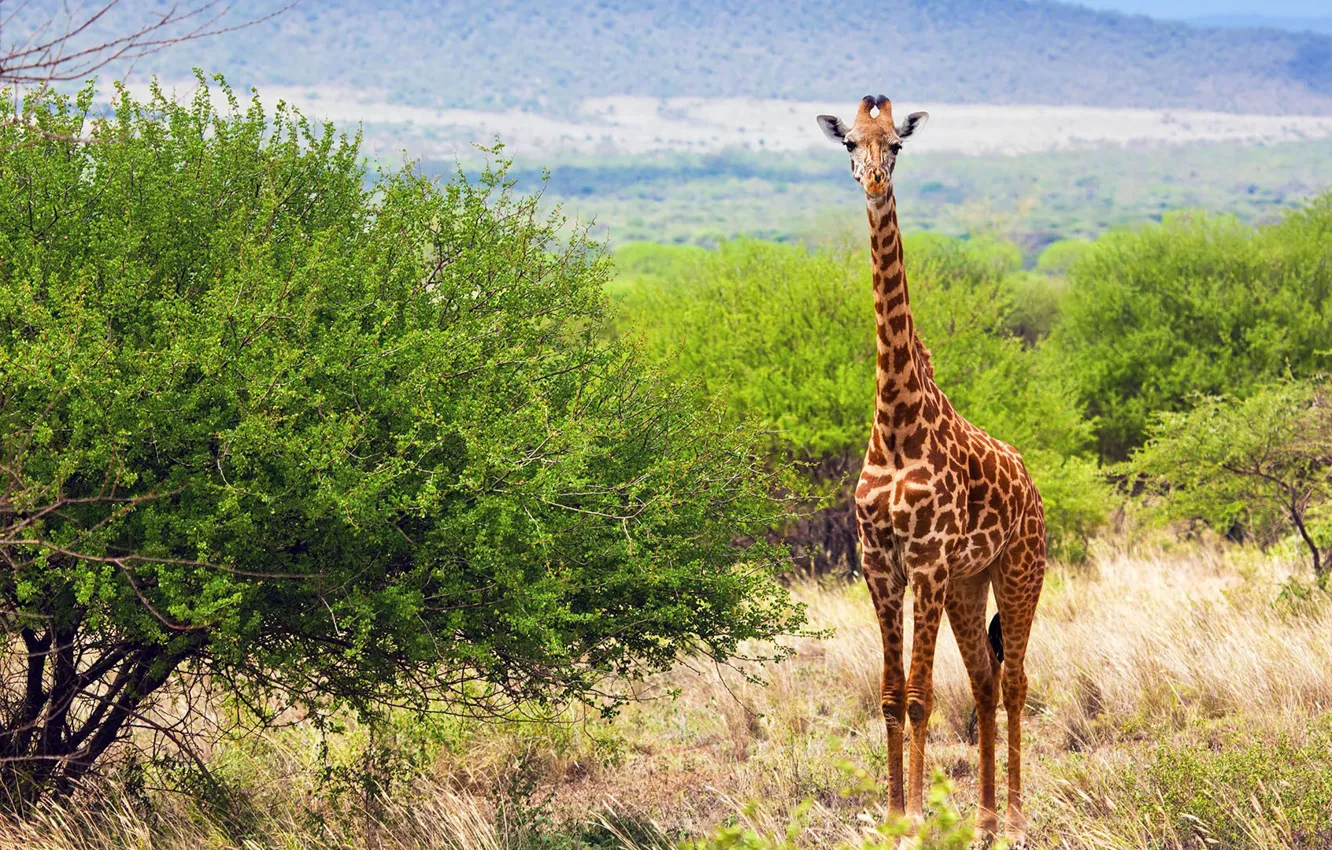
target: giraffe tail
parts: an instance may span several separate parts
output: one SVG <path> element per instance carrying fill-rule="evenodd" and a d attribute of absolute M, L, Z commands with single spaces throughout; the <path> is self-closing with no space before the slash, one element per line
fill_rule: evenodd
<path fill-rule="evenodd" d="M 1000 616 L 996 613 L 990 623 L 988 631 L 989 642 L 1001 666 L 1004 656 L 1003 645 L 1003 640 Z M 998 701 L 1002 701 L 1002 675 L 996 675 L 996 693 Z"/>
<path fill-rule="evenodd" d="M 992 619 L 989 626 L 988 633 L 989 640 L 992 647 L 999 662 L 1002 663 L 1004 656 L 1002 631 L 999 613 L 996 613 Z"/>

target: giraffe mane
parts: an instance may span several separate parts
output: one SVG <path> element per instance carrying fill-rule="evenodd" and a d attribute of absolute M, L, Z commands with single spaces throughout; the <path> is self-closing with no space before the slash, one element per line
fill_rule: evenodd
<path fill-rule="evenodd" d="M 918 362 L 918 366 L 923 378 L 933 380 L 934 376 L 934 370 L 930 353 L 918 335 L 914 337 L 914 344 Z"/>

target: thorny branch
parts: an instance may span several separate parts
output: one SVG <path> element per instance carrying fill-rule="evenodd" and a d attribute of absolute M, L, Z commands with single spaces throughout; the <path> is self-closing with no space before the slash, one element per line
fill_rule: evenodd
<path fill-rule="evenodd" d="M 133 1 L 105 0 L 59 4 L 63 12 L 44 18 L 35 12 L 28 0 L 0 0 L 0 88 L 32 87 L 40 96 L 57 83 L 84 80 L 113 64 L 125 66 L 121 76 L 127 78 L 140 59 L 179 45 L 243 30 L 274 19 L 294 7 L 301 0 L 289 0 L 265 15 L 229 22 L 233 4 L 215 0 L 172 4 L 163 11 L 159 8 L 147 16 L 133 16 Z M 75 143 L 88 142 L 88 138 L 56 133 L 39 127 L 19 112 L 22 100 L 14 97 L 15 114 L 0 119 L 0 129 L 21 124 L 36 132 L 38 138 Z"/>
<path fill-rule="evenodd" d="M 234 32 L 274 19 L 296 5 L 299 0 L 291 0 L 266 15 L 233 23 L 226 21 L 233 5 L 214 0 L 182 4 L 175 4 L 137 24 L 117 28 L 116 23 L 128 17 L 132 6 L 120 0 L 103 0 L 90 4 L 64 5 L 64 13 L 29 25 L 28 32 L 12 42 L 7 37 L 20 23 L 18 16 L 27 9 L 29 3 L 0 0 L 0 86 L 24 85 L 44 88 L 54 83 L 81 80 L 117 61 L 133 61 L 183 43 Z M 119 29 L 123 34 L 89 38 L 94 31 Z"/>

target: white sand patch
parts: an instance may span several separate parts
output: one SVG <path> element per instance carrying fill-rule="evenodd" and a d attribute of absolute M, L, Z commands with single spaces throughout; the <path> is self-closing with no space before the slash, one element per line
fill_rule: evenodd
<path fill-rule="evenodd" d="M 516 153 L 634 154 L 661 151 L 713 152 L 736 147 L 754 150 L 793 151 L 829 145 L 815 125 L 814 116 L 827 112 L 851 120 L 857 104 L 730 98 L 663 98 L 620 96 L 584 100 L 576 119 L 567 120 L 536 112 L 422 108 L 393 104 L 385 91 L 299 87 L 263 86 L 260 94 L 268 105 L 284 99 L 310 117 L 348 127 L 363 123 L 371 147 L 384 155 L 398 148 L 428 156 L 467 154 L 471 143 L 491 143 L 497 135 Z M 1116 109 L 1062 106 L 946 104 L 901 102 L 893 105 L 898 121 L 917 109 L 930 112 L 930 123 L 911 143 L 914 150 L 972 154 L 1029 153 L 1099 144 L 1179 144 L 1201 141 L 1267 143 L 1332 137 L 1332 116 L 1247 115 L 1181 110 Z M 172 86 L 178 98 L 188 97 L 194 83 Z M 130 86 L 136 97 L 146 95 L 146 86 Z"/>

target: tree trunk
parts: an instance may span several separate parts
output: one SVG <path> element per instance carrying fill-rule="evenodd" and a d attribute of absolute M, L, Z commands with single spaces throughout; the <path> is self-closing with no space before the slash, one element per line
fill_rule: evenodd
<path fill-rule="evenodd" d="M 1322 553 L 1305 526 L 1303 511 L 1293 504 L 1290 509 L 1292 520 L 1312 555 L 1315 578 L 1320 584 L 1324 579 L 1325 566 L 1323 562 Z"/>
<path fill-rule="evenodd" d="M 18 682 L 9 684 L 16 703 L 0 725 L 0 805 L 23 808 L 49 794 L 68 794 L 115 742 L 122 739 L 130 723 L 150 697 L 164 685 L 174 670 L 202 646 L 202 636 L 168 654 L 157 644 L 128 642 L 89 652 L 76 627 L 51 628 L 39 636 L 31 627 L 19 631 L 28 660 Z"/>
<path fill-rule="evenodd" d="M 808 477 L 818 486 L 837 486 L 829 505 L 815 510 L 813 504 L 804 506 L 809 510 L 780 529 L 769 534 L 769 541 L 789 545 L 798 573 L 808 576 L 820 576 L 834 573 L 853 574 L 859 569 L 858 532 L 855 516 L 854 489 L 863 458 L 849 454 L 826 456 L 810 466 Z"/>

